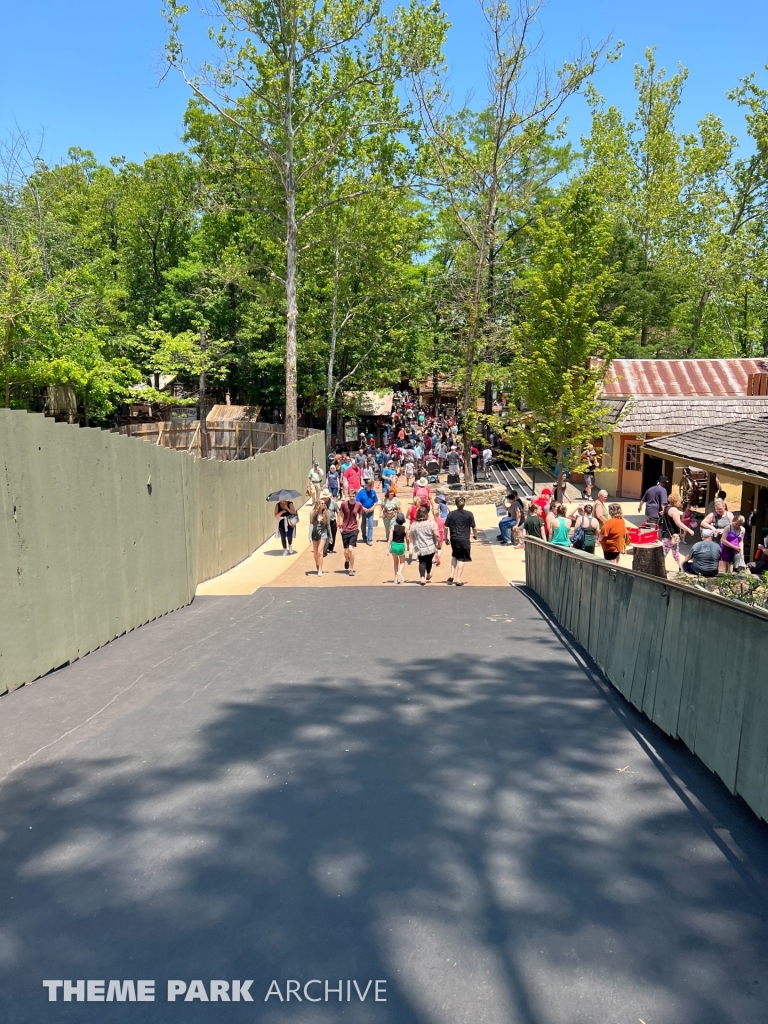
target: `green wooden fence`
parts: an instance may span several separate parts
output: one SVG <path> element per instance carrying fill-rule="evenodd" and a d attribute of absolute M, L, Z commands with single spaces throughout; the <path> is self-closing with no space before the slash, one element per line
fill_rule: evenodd
<path fill-rule="evenodd" d="M 527 539 L 526 544 L 526 583 L 548 605 L 556 619 L 586 650 L 613 685 L 668 735 L 682 740 L 733 792 L 742 796 L 756 814 L 768 821 L 768 615 L 719 597 L 623 569 L 601 559 Z"/>
<path fill-rule="evenodd" d="M 264 501 L 268 493 L 284 486 L 303 492 L 313 456 L 324 461 L 324 435 L 320 433 L 246 461 L 224 462 L 197 459 L 188 454 L 97 429 L 81 429 L 35 414 L 0 409 L 0 695 L 90 652 L 129 630 L 192 601 L 198 583 L 224 572 L 251 554 L 274 530 L 273 506 Z"/>

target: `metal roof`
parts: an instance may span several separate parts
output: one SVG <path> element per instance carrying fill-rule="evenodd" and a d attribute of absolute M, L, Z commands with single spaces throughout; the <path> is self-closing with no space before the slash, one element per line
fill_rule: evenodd
<path fill-rule="evenodd" d="M 678 397 L 712 397 L 746 395 L 749 374 L 768 373 L 768 359 L 688 359 L 666 360 L 619 359 L 612 362 L 603 390 L 605 397 L 637 396 Z"/>
<path fill-rule="evenodd" d="M 713 466 L 734 474 L 768 481 L 768 419 L 747 419 L 675 434 L 645 442 L 644 449 L 650 452 L 670 456 L 677 462 L 683 461 L 694 466 L 709 467 Z"/>

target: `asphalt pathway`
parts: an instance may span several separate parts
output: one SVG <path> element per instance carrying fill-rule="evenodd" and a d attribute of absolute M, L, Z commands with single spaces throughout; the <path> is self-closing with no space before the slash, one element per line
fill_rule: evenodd
<path fill-rule="evenodd" d="M 203 598 L 0 701 L 0 1020 L 5 1024 L 220 1021 L 308 1024 L 763 1024 L 768 1018 L 768 830 L 680 745 L 667 740 L 605 685 L 521 589 L 377 588 L 348 590 L 262 589 L 251 597 Z M 155 1002 L 78 1002 L 49 1000 L 42 981 L 101 981 L 154 980 Z M 212 980 L 250 982 L 249 1001 L 165 1000 L 169 978 L 210 999 Z M 285 1001 L 288 980 L 304 998 Z"/>

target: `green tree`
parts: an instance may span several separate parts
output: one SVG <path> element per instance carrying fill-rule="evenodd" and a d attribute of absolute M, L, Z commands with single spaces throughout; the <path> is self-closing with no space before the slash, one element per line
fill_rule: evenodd
<path fill-rule="evenodd" d="M 620 346 L 623 331 L 616 323 L 620 309 L 607 318 L 601 311 L 604 296 L 615 282 L 608 258 L 612 243 L 609 224 L 600 203 L 588 184 L 577 182 L 564 191 L 557 213 L 540 217 L 530 230 L 531 258 L 521 280 L 521 321 L 516 329 L 516 356 L 509 371 L 511 397 L 518 410 L 512 422 L 495 420 L 496 430 L 526 456 L 533 464 L 549 468 L 573 469 L 581 466 L 583 446 L 601 432 L 604 413 L 598 399 L 610 362 Z M 562 495 L 558 478 L 558 498 Z"/>
<path fill-rule="evenodd" d="M 356 183 L 349 192 L 324 197 L 316 184 L 346 146 L 363 149 L 376 140 L 371 156 L 408 123 L 394 88 L 405 72 L 433 65 L 439 58 L 445 23 L 436 4 L 412 0 L 408 8 L 398 7 L 389 19 L 384 17 L 382 0 L 217 0 L 212 10 L 221 20 L 221 29 L 210 31 L 221 57 L 190 76 L 180 35 L 180 20 L 188 8 L 176 0 L 168 0 L 166 11 L 171 33 L 167 49 L 169 63 L 180 70 L 205 110 L 213 110 L 237 136 L 240 158 L 255 166 L 267 190 L 266 215 L 278 225 L 284 260 L 272 273 L 284 285 L 286 328 L 285 375 L 286 438 L 297 437 L 297 354 L 299 233 L 308 220 L 332 203 L 349 203 L 366 191 Z M 304 193 L 310 193 L 312 202 L 306 203 Z"/>
<path fill-rule="evenodd" d="M 566 101 L 590 79 L 606 52 L 606 48 L 586 49 L 562 66 L 555 76 L 535 61 L 540 38 L 536 19 L 541 5 L 501 0 L 479 0 L 479 7 L 487 26 L 487 104 L 481 112 L 461 111 L 457 116 L 446 113 L 447 96 L 444 81 L 423 73 L 412 78 L 429 147 L 428 161 L 432 176 L 435 201 L 452 221 L 457 236 L 450 278 L 454 291 L 455 312 L 452 320 L 461 337 L 463 352 L 463 392 L 462 407 L 466 480 L 471 480 L 471 447 L 477 424 L 478 351 L 491 347 L 497 325 L 495 311 L 495 277 L 504 248 L 499 246 L 499 221 L 525 217 L 525 207 L 535 199 L 525 184 L 538 178 L 521 176 L 519 170 L 546 142 Z"/>

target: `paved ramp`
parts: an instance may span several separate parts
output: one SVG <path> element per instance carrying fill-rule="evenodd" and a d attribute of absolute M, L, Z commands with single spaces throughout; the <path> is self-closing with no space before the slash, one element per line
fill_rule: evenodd
<path fill-rule="evenodd" d="M 303 587 L 262 589 L 252 597 L 205 598 L 0 701 L 0 900 L 0 1004 L 3 1023 L 234 1021 L 346 1024 L 765 1024 L 767 830 L 679 745 L 670 743 L 585 668 L 522 591 L 511 588 L 340 588 L 330 598 Z M 155 979 L 155 1003 L 48 1003 L 42 979 Z M 252 979 L 253 1003 L 165 1002 L 166 980 Z M 264 1000 L 274 979 L 284 995 L 289 980 L 342 982 L 343 1003 Z M 346 981 L 386 980 L 386 1002 L 346 1000 Z"/>

